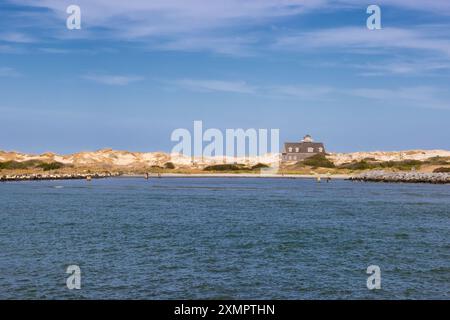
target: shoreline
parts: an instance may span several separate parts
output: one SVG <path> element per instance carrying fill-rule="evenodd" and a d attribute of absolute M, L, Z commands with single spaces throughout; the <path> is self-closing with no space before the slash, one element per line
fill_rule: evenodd
<path fill-rule="evenodd" d="M 232 173 L 165 173 L 157 174 L 153 173 L 148 175 L 149 180 L 164 178 L 232 178 L 262 178 L 285 179 L 318 179 L 326 181 L 328 179 L 348 180 L 353 176 L 345 174 L 328 175 L 326 174 L 308 175 L 304 174 L 264 174 Z M 0 176 L 0 182 L 41 181 L 64 180 L 88 180 L 95 179 L 118 178 L 133 178 L 146 179 L 146 174 L 125 174 L 111 173 L 107 174 L 103 173 L 92 173 L 90 174 L 30 174 L 12 175 Z"/>
<path fill-rule="evenodd" d="M 96 179 L 117 178 L 124 178 L 147 179 L 152 180 L 166 178 L 198 178 L 202 179 L 223 178 L 235 179 L 252 178 L 258 179 L 262 178 L 271 179 L 306 179 L 317 180 L 317 182 L 327 182 L 333 180 L 344 180 L 356 182 L 373 182 L 396 183 L 415 183 L 438 184 L 450 184 L 450 174 L 444 173 L 426 173 L 404 172 L 395 172 L 372 171 L 358 174 L 275 174 L 227 173 L 164 173 L 136 174 L 130 173 L 126 174 L 114 173 L 93 173 L 67 174 L 30 174 L 10 175 L 0 176 L 0 182 L 42 181 L 63 180 L 84 180 L 88 181 Z"/>
<path fill-rule="evenodd" d="M 274 178 L 281 179 L 279 178 L 302 179 L 316 179 L 319 177 L 322 179 L 330 178 L 333 179 L 349 179 L 352 175 L 342 174 L 331 175 L 321 174 L 314 175 L 296 174 L 264 174 L 226 173 L 194 173 L 190 174 L 184 173 L 163 173 L 160 177 L 156 174 L 149 175 L 149 179 L 168 178 Z M 145 175 L 133 174 L 124 174 L 118 177 L 127 178 L 134 178 L 145 177 Z"/>

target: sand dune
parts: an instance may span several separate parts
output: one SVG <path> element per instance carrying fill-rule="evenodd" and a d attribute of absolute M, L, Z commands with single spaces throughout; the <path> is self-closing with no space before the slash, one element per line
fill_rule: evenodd
<path fill-rule="evenodd" d="M 12 160 L 21 162 L 29 160 L 39 160 L 47 162 L 53 162 L 55 161 L 74 166 L 95 166 L 118 167 L 131 167 L 162 166 L 168 162 L 172 162 L 178 167 L 195 167 L 223 163 L 225 158 L 221 157 L 198 157 L 192 158 L 177 154 L 170 154 L 162 152 L 133 152 L 108 149 L 103 149 L 98 151 L 88 152 L 82 152 L 66 155 L 60 155 L 49 152 L 38 155 L 15 152 L 8 152 L 0 151 L 0 161 L 10 161 Z M 356 160 L 361 160 L 365 158 L 372 158 L 383 161 L 418 160 L 425 160 L 429 158 L 438 156 L 445 157 L 450 157 L 450 151 L 442 150 L 408 150 L 404 151 L 382 152 L 384 151 L 368 152 L 340 153 L 330 153 L 327 157 L 337 165 Z M 280 154 L 268 154 L 258 157 L 254 157 L 226 158 L 227 163 L 243 163 L 251 165 L 259 163 L 263 163 L 271 165 L 278 163 L 280 158 Z"/>

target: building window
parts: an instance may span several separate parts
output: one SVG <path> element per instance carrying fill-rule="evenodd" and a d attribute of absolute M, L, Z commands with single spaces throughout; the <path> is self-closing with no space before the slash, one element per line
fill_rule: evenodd
<path fill-rule="evenodd" d="M 310 153 L 314 152 L 314 148 L 310 147 L 308 149 L 309 154 Z"/>
<path fill-rule="evenodd" d="M 289 147 L 288 150 L 290 152 L 292 152 L 292 147 Z"/>
<path fill-rule="evenodd" d="M 323 152 L 323 148 L 319 147 L 321 148 L 318 148 L 319 152 Z"/>
<path fill-rule="evenodd" d="M 297 146 L 295 149 L 296 154 L 297 153 L 299 152 L 299 148 Z"/>

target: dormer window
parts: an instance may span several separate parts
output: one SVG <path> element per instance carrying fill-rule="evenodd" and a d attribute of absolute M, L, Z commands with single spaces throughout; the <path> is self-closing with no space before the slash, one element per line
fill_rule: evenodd
<path fill-rule="evenodd" d="M 299 148 L 297 146 L 295 149 L 296 154 L 297 153 L 299 152 Z"/>
<path fill-rule="evenodd" d="M 320 153 L 323 152 L 323 148 L 319 147 L 318 149 Z"/>
<path fill-rule="evenodd" d="M 309 154 L 310 153 L 314 152 L 314 148 L 310 147 L 308 149 Z"/>
<path fill-rule="evenodd" d="M 292 152 L 292 147 L 289 147 L 288 150 L 290 152 Z"/>

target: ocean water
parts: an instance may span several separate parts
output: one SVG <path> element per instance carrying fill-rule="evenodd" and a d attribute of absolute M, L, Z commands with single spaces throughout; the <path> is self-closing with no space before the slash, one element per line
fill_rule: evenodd
<path fill-rule="evenodd" d="M 0 299 L 309 299 L 450 299 L 450 185 L 364 183 L 334 180 L 328 183 L 302 179 L 228 178 L 165 178 L 161 179 L 116 178 L 93 181 L 49 181 L 0 183 Z M 69 290 L 66 286 L 66 267 L 74 264 L 81 268 L 81 290 Z M 378 265 L 381 269 L 381 290 L 368 290 L 366 269 L 369 265 Z"/>

